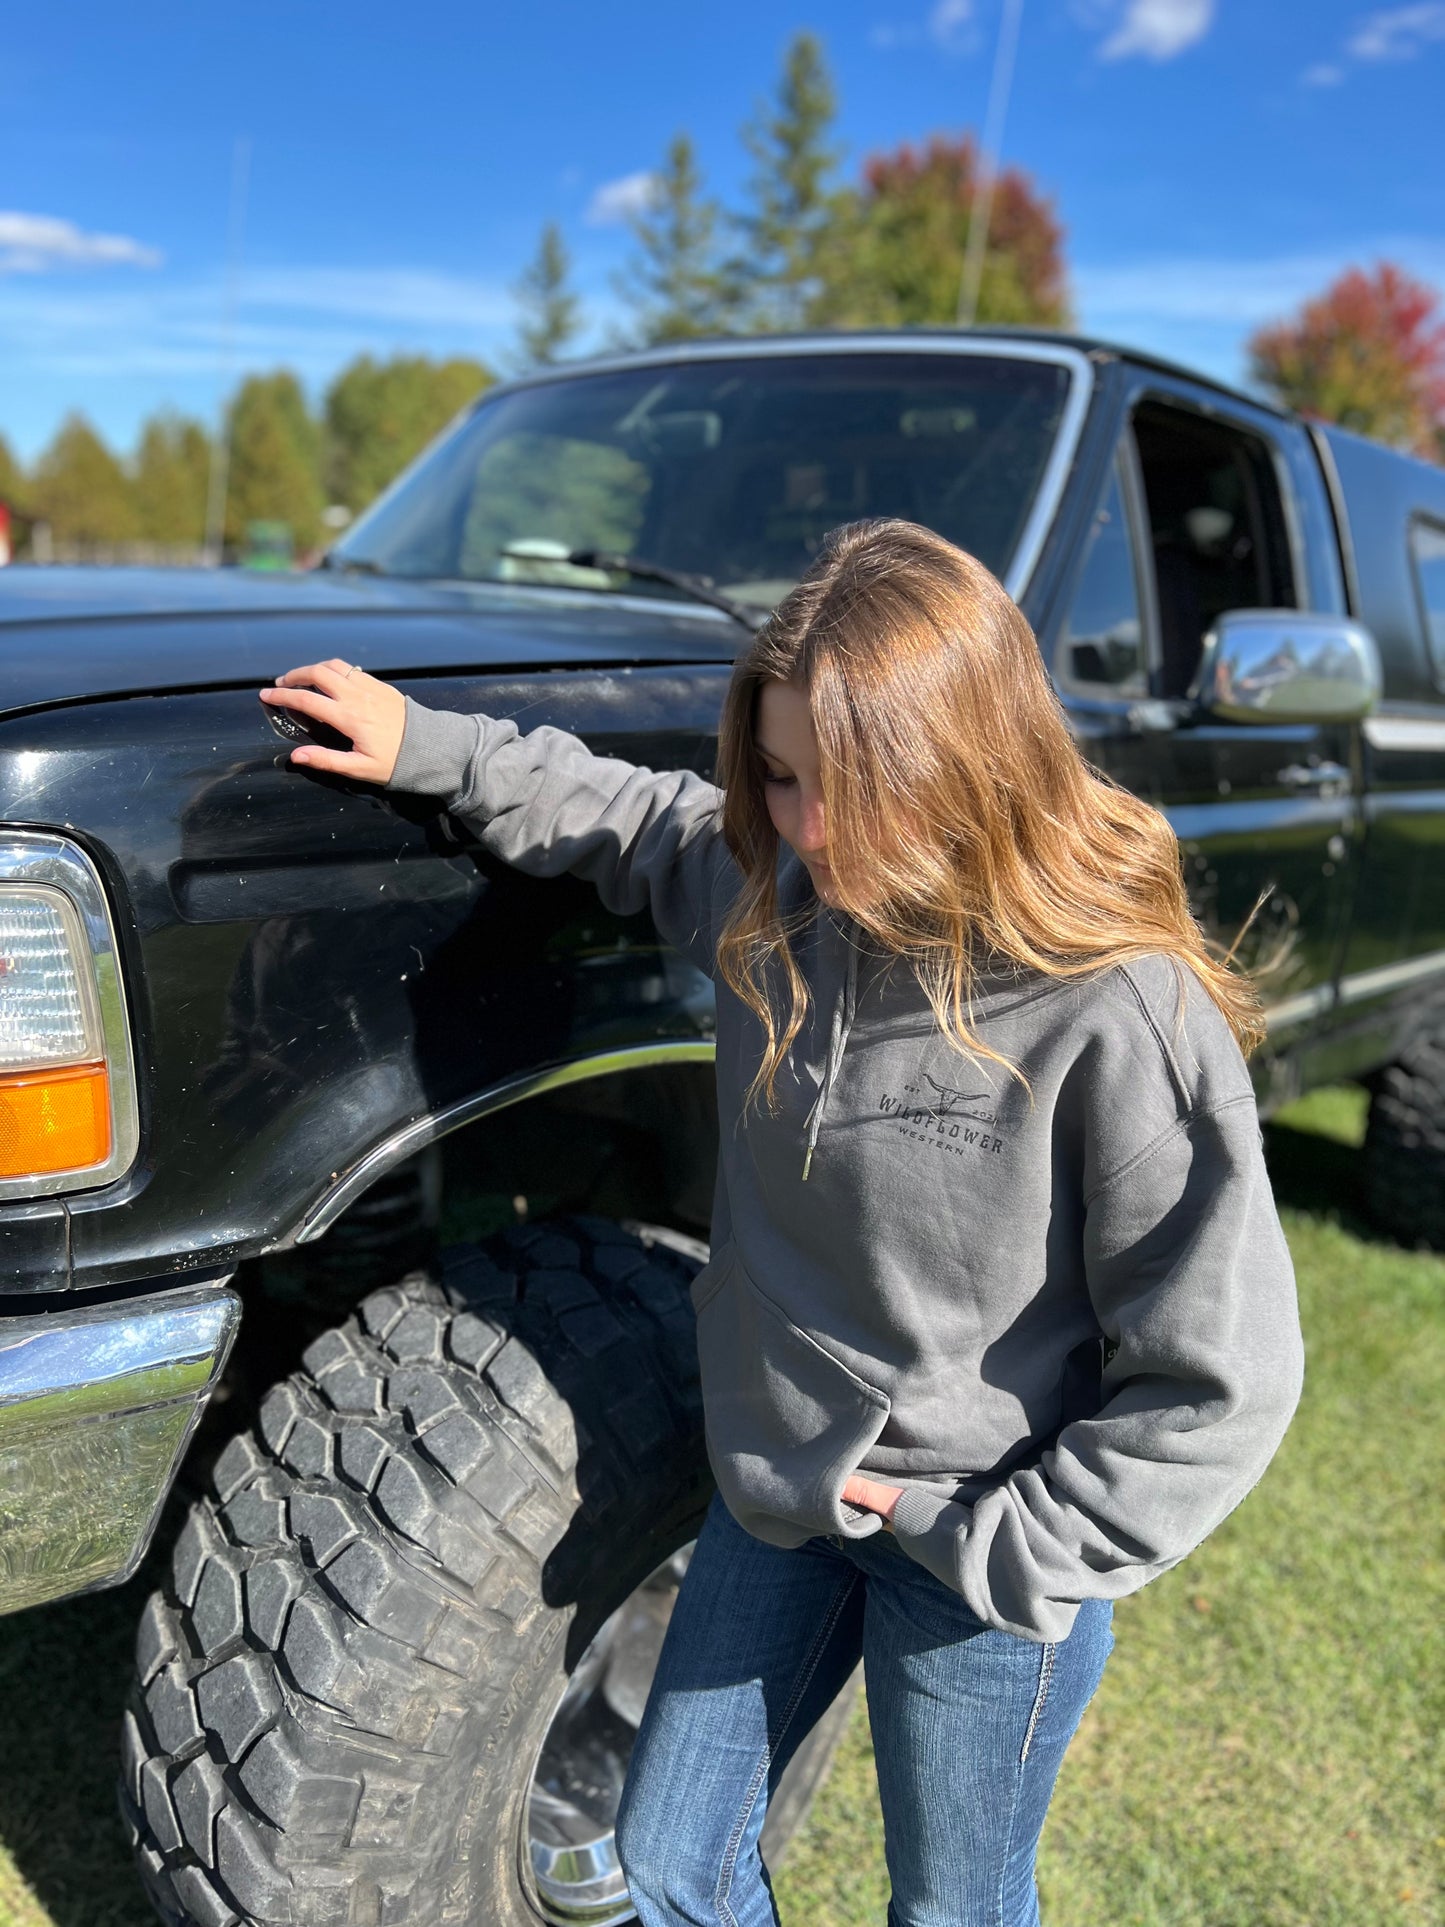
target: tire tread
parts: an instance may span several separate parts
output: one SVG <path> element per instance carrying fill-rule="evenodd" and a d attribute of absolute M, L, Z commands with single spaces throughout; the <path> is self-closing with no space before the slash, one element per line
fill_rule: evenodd
<path fill-rule="evenodd" d="M 228 1442 L 175 1544 L 169 1582 L 148 1602 L 137 1633 L 137 1673 L 126 1718 L 121 1800 L 143 1882 L 161 1918 L 171 1923 L 433 1923 L 450 1917 L 457 1872 L 426 1838 L 427 1793 L 469 1718 L 502 1718 L 542 1616 L 570 1610 L 547 1606 L 542 1574 L 577 1516 L 591 1523 L 647 1488 L 648 1458 L 702 1432 L 696 1359 L 685 1295 L 698 1255 L 642 1228 L 580 1214 L 443 1250 L 436 1264 L 368 1293 L 345 1323 L 309 1343 L 299 1369 L 265 1394 L 253 1430 Z M 638 1369 L 612 1365 L 625 1344 Z"/>

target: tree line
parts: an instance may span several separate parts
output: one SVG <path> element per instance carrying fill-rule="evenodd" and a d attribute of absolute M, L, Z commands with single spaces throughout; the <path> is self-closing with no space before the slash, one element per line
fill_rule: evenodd
<path fill-rule="evenodd" d="M 239 546 L 249 525 L 259 521 L 286 523 L 299 549 L 311 547 L 322 537 L 327 509 L 360 510 L 473 397 L 495 378 L 479 360 L 399 357 L 380 362 L 365 354 L 343 369 L 325 391 L 319 413 L 313 411 L 296 376 L 287 370 L 246 378 L 228 405 L 224 540 L 230 549 Z M 112 546 L 138 543 L 181 552 L 198 552 L 205 541 L 213 480 L 213 436 L 200 421 L 168 411 L 146 421 L 131 461 L 122 462 L 81 414 L 69 415 L 31 470 L 24 473 L 0 441 L 0 494 L 29 522 L 43 521 L 60 543 Z"/>
<path fill-rule="evenodd" d="M 632 251 L 613 281 L 624 319 L 612 325 L 605 346 L 623 348 L 721 335 L 955 323 L 974 210 L 991 201 L 974 321 L 1065 328 L 1074 322 L 1061 224 L 1051 201 L 1020 167 L 1002 167 L 982 198 L 980 146 L 972 135 L 932 138 L 868 156 L 852 179 L 843 174 L 835 89 L 819 38 L 800 32 L 788 46 L 775 88 L 740 130 L 751 165 L 739 207 L 726 207 L 708 191 L 691 137 L 680 130 L 626 217 Z M 285 522 L 303 552 L 366 505 L 459 409 L 498 377 L 475 357 L 362 356 L 336 375 L 314 411 L 297 377 L 285 369 L 244 379 L 225 411 L 225 543 L 233 551 L 255 521 Z M 1445 333 L 1435 293 L 1386 262 L 1371 273 L 1353 268 L 1291 319 L 1257 331 L 1245 346 L 1252 383 L 1283 403 L 1439 459 L 1445 458 Z M 132 457 L 123 461 L 80 415 L 70 415 L 29 472 L 0 440 L 0 498 L 68 543 L 113 545 L 136 541 L 195 551 L 206 537 L 208 500 L 217 500 L 211 433 L 197 420 L 167 412 L 146 421 Z M 519 317 L 507 373 L 564 361 L 590 329 L 561 227 L 550 221 L 515 289 Z"/>

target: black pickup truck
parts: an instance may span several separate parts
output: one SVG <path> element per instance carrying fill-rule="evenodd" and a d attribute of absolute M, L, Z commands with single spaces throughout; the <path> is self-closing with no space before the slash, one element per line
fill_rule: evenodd
<path fill-rule="evenodd" d="M 171 1571 L 144 1611 L 123 1737 L 122 1802 L 148 1893 L 168 1922 L 610 1924 L 632 1917 L 611 1840 L 616 1800 L 672 1597 L 710 1493 L 688 1287 L 705 1255 L 716 1151 L 712 981 L 659 940 L 648 916 L 614 917 L 580 877 L 543 882 L 496 863 L 434 802 L 303 769 L 256 691 L 285 668 L 341 655 L 430 704 L 558 725 L 631 762 L 712 772 L 717 717 L 738 642 L 798 577 L 828 528 L 871 513 L 921 520 L 981 557 L 1023 603 L 1085 754 L 1170 815 L 1200 923 L 1227 945 L 1265 884 L 1271 892 L 1239 951 L 1268 1005 L 1268 1041 L 1250 1062 L 1262 1115 L 1320 1083 L 1355 1078 L 1371 1090 L 1363 1191 L 1391 1236 L 1445 1247 L 1445 472 L 1107 343 L 1009 329 L 717 340 L 580 364 L 495 389 L 442 436 L 310 575 L 8 569 L 0 590 L 0 1612 L 118 1581 L 136 1570 L 184 1459 Z M 778 1757 L 764 1851 L 775 1865 L 835 1744 L 847 1693 L 795 1752 Z"/>

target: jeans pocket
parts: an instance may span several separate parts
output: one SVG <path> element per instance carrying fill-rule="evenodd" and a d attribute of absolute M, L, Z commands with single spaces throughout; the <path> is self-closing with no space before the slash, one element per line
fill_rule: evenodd
<path fill-rule="evenodd" d="M 892 1404 L 887 1394 L 861 1377 L 795 1323 L 751 1279 L 731 1249 L 694 1299 L 707 1450 L 714 1476 L 733 1517 L 765 1542 L 794 1547 L 818 1533 L 864 1538 L 881 1527 L 881 1516 L 850 1517 L 842 1500 L 842 1487 L 885 1426 Z"/>

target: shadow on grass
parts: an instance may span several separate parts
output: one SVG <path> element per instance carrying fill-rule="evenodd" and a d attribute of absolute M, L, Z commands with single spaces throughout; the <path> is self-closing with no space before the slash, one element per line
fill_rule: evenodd
<path fill-rule="evenodd" d="M 55 1927 L 156 1927 L 139 1883 L 116 1803 L 120 1721 L 131 1677 L 135 1628 L 149 1592 L 157 1585 L 186 1508 L 174 1499 L 165 1510 L 153 1551 L 135 1578 L 120 1588 L 27 1610 L 0 1621 L 0 1842 L 43 1910 L 39 1916 L 21 1913 L 20 1920 L 51 1921 Z M 10 1926 L 0 1902 L 0 1927 Z"/>
<path fill-rule="evenodd" d="M 1266 1160 L 1277 1204 L 1334 1221 L 1349 1235 L 1369 1245 L 1388 1245 L 1396 1242 L 1368 1213 L 1363 1180 L 1363 1143 L 1368 1096 L 1358 1085 L 1338 1085 L 1321 1089 L 1279 1112 L 1263 1125 Z"/>
<path fill-rule="evenodd" d="M 1264 1127 L 1266 1160 L 1277 1204 L 1336 1219 L 1348 1234 L 1365 1242 L 1382 1243 L 1390 1241 L 1367 1216 L 1360 1177 L 1360 1151 L 1311 1131 L 1270 1120 Z"/>

